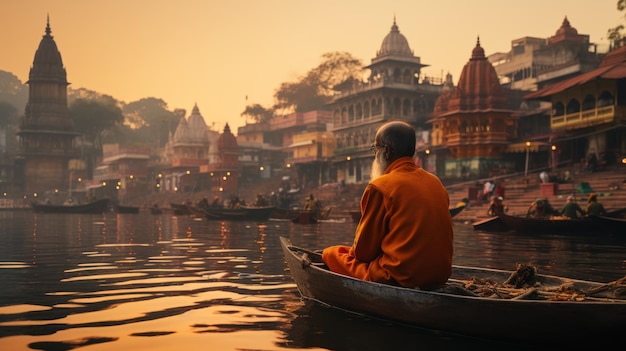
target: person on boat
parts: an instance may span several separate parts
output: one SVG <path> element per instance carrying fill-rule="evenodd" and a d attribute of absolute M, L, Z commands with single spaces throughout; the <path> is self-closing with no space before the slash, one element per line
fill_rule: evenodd
<path fill-rule="evenodd" d="M 486 213 L 490 216 L 495 216 L 501 213 L 503 213 L 507 211 L 507 209 L 503 203 L 503 197 L 499 196 L 493 196 L 489 207 Z"/>
<path fill-rule="evenodd" d="M 242 201 L 237 195 L 232 195 L 231 198 L 229 206 L 232 209 L 237 209 L 244 205 Z"/>
<path fill-rule="evenodd" d="M 553 207 L 547 198 L 544 198 L 543 201 L 544 205 L 544 209 L 546 216 L 559 216 L 561 215 L 560 212 Z"/>
<path fill-rule="evenodd" d="M 585 215 L 585 213 L 582 209 L 576 202 L 574 196 L 571 195 L 567 197 L 567 200 L 565 204 L 562 208 L 560 212 L 562 216 L 572 219 L 576 219 L 581 217 Z"/>
<path fill-rule="evenodd" d="M 432 288 L 445 284 L 451 273 L 453 248 L 453 232 L 448 193 L 438 177 L 417 166 L 413 158 L 416 144 L 415 129 L 408 123 L 401 121 L 392 121 L 384 124 L 377 130 L 374 143 L 371 148 L 374 154 L 370 181 L 363 192 L 360 202 L 362 217 L 357 226 L 352 246 L 329 246 L 322 251 L 322 259 L 331 271 L 364 280 L 407 287 Z"/>
<path fill-rule="evenodd" d="M 308 198 L 306 199 L 304 207 L 304 210 L 309 211 L 311 211 L 314 216 L 316 216 L 320 215 L 321 211 L 322 211 L 323 207 L 320 201 L 316 199 L 315 198 L 313 194 L 310 194 Z"/>
<path fill-rule="evenodd" d="M 526 217 L 529 218 L 548 218 L 552 216 L 559 216 L 562 214 L 558 210 L 554 209 L 554 208 L 550 203 L 548 199 L 544 198 L 537 198 L 529 207 Z"/>
<path fill-rule="evenodd" d="M 204 197 L 195 205 L 200 208 L 205 208 L 209 207 L 209 204 L 207 199 L 205 198 L 207 197 Z"/>
<path fill-rule="evenodd" d="M 545 218 L 546 214 L 544 200 L 540 198 L 539 198 L 532 202 L 527 211 L 527 213 L 526 217 L 529 218 Z"/>
<path fill-rule="evenodd" d="M 209 205 L 208 200 L 204 199 L 202 200 L 206 200 L 206 202 L 202 204 L 206 206 L 206 207 L 215 208 L 223 208 L 223 205 L 219 196 L 215 195 L 212 201 Z"/>
<path fill-rule="evenodd" d="M 596 216 L 601 215 L 606 215 L 607 213 L 603 205 L 597 201 L 597 194 L 593 193 L 590 193 L 588 199 L 586 208 L 586 212 L 585 210 L 587 216 L 596 215 Z"/>
<path fill-rule="evenodd" d="M 261 207 L 268 206 L 268 202 L 263 193 L 259 193 L 258 192 L 257 197 L 254 203 L 254 206 Z"/>

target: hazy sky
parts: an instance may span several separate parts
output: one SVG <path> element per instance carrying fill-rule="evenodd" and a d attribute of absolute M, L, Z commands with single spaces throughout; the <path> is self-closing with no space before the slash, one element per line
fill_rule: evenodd
<path fill-rule="evenodd" d="M 334 51 L 347 51 L 368 65 L 389 32 L 395 16 L 401 33 L 406 37 L 415 55 L 428 65 L 422 73 L 440 77 L 450 71 L 456 84 L 462 69 L 469 59 L 478 35 L 486 54 L 509 51 L 512 40 L 527 36 L 544 38 L 554 35 L 566 15 L 579 34 L 589 34 L 592 42 L 608 48 L 607 29 L 626 22 L 616 8 L 617 0 L 421 0 L 391 0 L 381 1 L 359 0 L 234 0 L 230 1 L 204 0 L 115 0 L 97 1 L 75 0 L 3 0 L 0 16 L 0 70 L 10 71 L 25 83 L 49 15 L 52 33 L 62 56 L 71 88 L 88 88 L 129 103 L 144 97 L 162 98 L 170 109 L 183 108 L 189 113 L 196 102 L 209 127 L 221 131 L 227 121 L 234 133 L 246 121 L 240 115 L 247 104 L 258 103 L 267 107 L 272 106 L 274 93 L 281 83 L 295 80 L 320 63 L 322 54 Z"/>

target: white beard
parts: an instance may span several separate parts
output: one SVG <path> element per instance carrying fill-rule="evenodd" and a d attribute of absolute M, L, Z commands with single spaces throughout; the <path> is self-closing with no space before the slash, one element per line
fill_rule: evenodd
<path fill-rule="evenodd" d="M 383 152 L 378 152 L 375 157 L 375 158 L 372 163 L 370 177 L 370 181 L 371 181 L 383 175 L 387 167 L 387 163 L 383 160 L 382 156 Z"/>

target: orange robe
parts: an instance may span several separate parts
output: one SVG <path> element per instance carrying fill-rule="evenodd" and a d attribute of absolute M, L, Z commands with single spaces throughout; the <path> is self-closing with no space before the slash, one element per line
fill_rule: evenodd
<path fill-rule="evenodd" d="M 361 198 L 361 209 L 362 217 L 357 227 L 353 246 L 332 246 L 323 250 L 323 260 L 333 272 L 369 281 L 392 284 L 408 287 L 430 288 L 444 284 L 450 276 L 451 272 L 453 248 L 453 233 L 447 191 L 436 176 L 416 166 L 411 157 L 403 157 L 393 162 L 387 169 L 385 173 L 368 184 Z"/>

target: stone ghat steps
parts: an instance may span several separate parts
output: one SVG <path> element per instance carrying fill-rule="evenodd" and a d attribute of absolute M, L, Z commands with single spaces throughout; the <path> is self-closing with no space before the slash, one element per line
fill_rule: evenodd
<path fill-rule="evenodd" d="M 508 209 L 507 214 L 525 216 L 531 203 L 538 198 L 547 198 L 554 208 L 560 209 L 566 201 L 568 195 L 574 195 L 582 208 L 587 204 L 588 194 L 579 192 L 577 185 L 582 182 L 588 182 L 593 192 L 598 195 L 598 199 L 608 211 L 626 207 L 626 166 L 617 167 L 594 173 L 575 173 L 573 182 L 557 184 L 558 188 L 554 194 L 546 196 L 537 180 L 523 184 L 523 178 L 504 179 L 505 189 L 504 204 Z M 488 202 L 470 199 L 470 207 L 465 209 L 453 219 L 456 221 L 473 222 L 487 216 Z M 468 187 L 449 190 L 451 207 L 463 198 L 468 197 Z M 529 175 L 530 179 L 539 177 L 535 175 Z"/>

